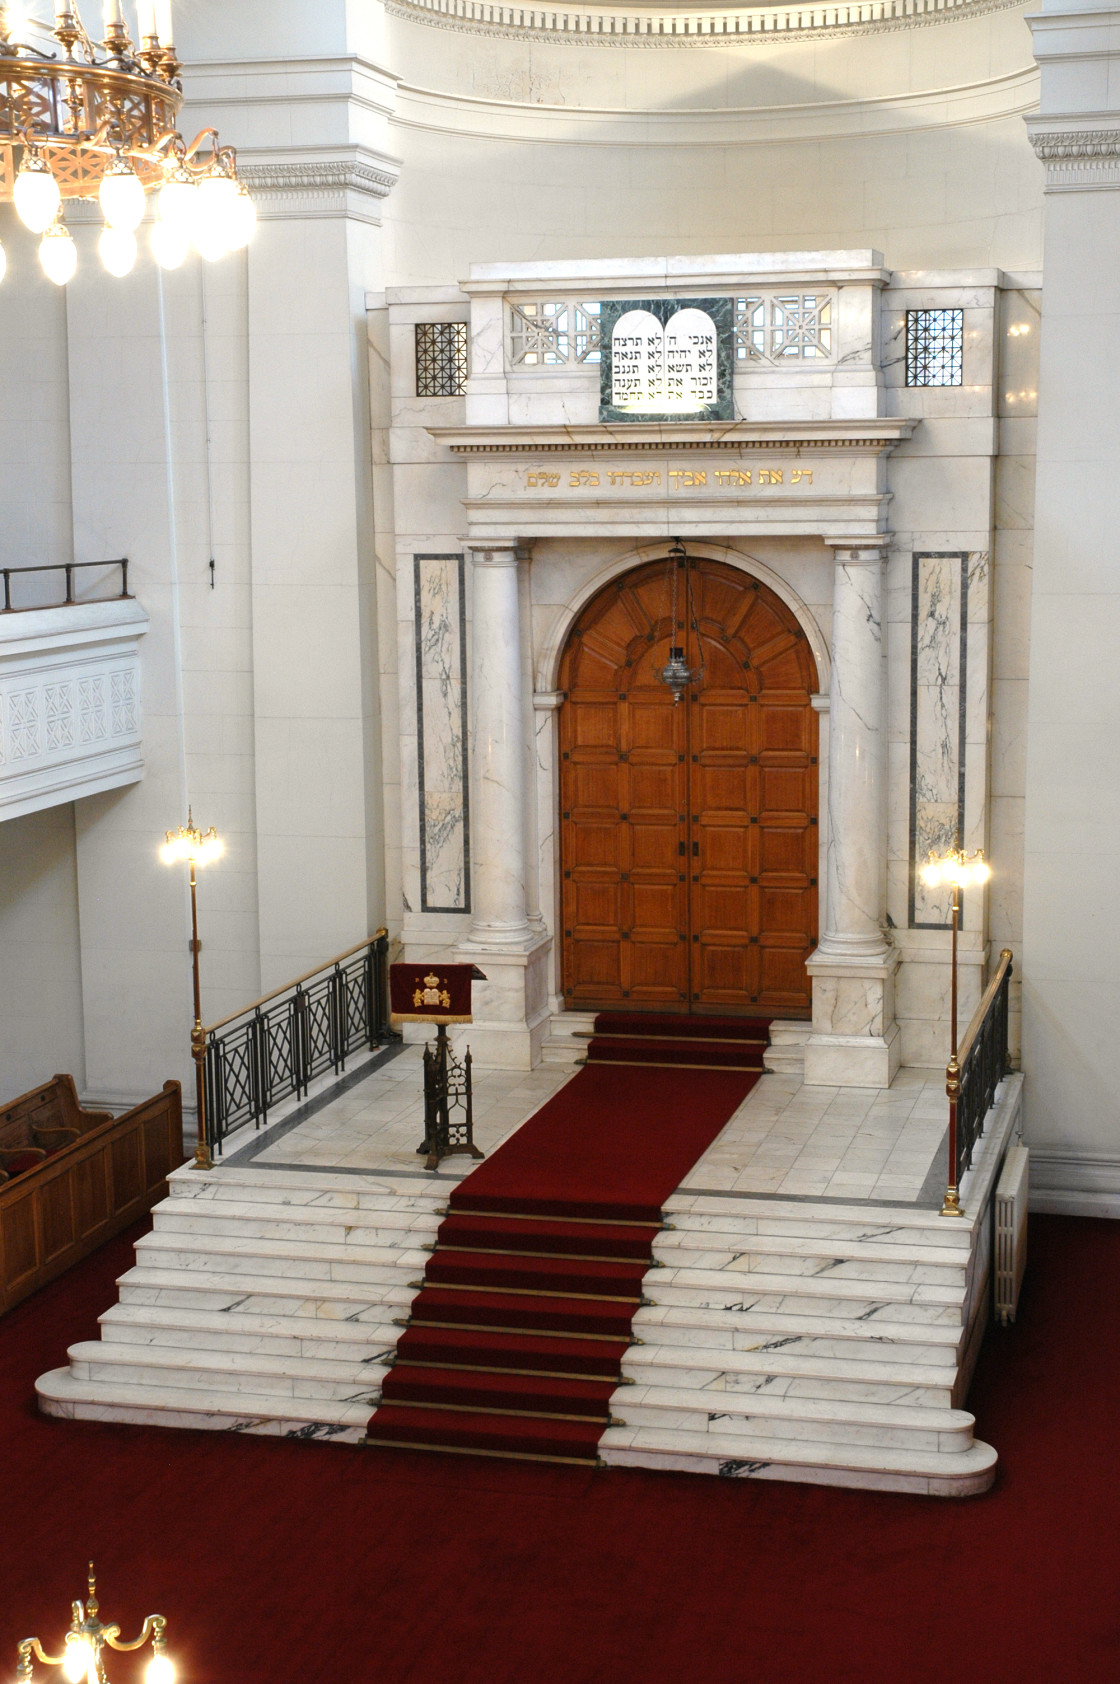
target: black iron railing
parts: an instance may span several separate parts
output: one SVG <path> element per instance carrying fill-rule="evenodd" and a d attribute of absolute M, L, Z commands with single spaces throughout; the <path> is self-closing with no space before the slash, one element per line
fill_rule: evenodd
<path fill-rule="evenodd" d="M 1008 1007 L 1013 955 L 1006 949 L 1001 952 L 999 965 L 987 987 L 962 1042 L 958 1055 L 960 1088 L 957 1103 L 957 1183 L 971 1164 L 975 1145 L 983 1132 L 985 1118 L 993 1103 L 998 1086 L 1010 1068 L 1008 1048 Z"/>
<path fill-rule="evenodd" d="M 116 600 L 129 598 L 128 571 L 129 563 L 127 558 L 115 558 L 106 561 L 63 563 L 0 568 L 0 575 L 3 581 L 3 599 L 2 612 L 18 612 L 40 607 L 72 605 L 75 600 L 73 593 L 73 574 L 82 568 L 121 568 L 121 588 L 116 598 L 99 598 L 86 600 Z M 63 573 L 65 577 L 65 593 L 64 602 L 60 604 L 27 604 L 23 610 L 13 607 L 11 596 L 11 580 L 13 576 L 31 573 Z"/>
<path fill-rule="evenodd" d="M 246 1125 L 263 1126 L 270 1111 L 286 1098 L 303 1096 L 312 1080 L 326 1071 L 343 1072 L 348 1057 L 395 1039 L 390 1030 L 387 978 L 388 936 L 382 929 L 374 937 L 205 1030 L 205 1101 L 207 1142 L 212 1156 L 220 1155 L 225 1137 Z"/>

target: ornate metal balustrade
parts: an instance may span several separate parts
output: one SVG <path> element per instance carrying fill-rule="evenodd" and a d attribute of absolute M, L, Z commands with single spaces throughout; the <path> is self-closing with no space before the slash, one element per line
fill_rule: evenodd
<path fill-rule="evenodd" d="M 957 1186 L 965 1171 L 970 1167 L 976 1142 L 982 1136 L 985 1118 L 993 1103 L 998 1086 L 1010 1068 L 1008 1049 L 1008 1007 L 1013 955 L 1006 949 L 1001 952 L 999 966 L 988 985 L 965 1035 L 959 1053 L 959 1095 L 957 1102 Z"/>
<path fill-rule="evenodd" d="M 764 363 L 787 366 L 792 362 L 830 361 L 834 354 L 833 338 L 835 293 L 829 288 L 807 292 L 778 288 L 733 295 L 734 353 L 736 363 Z M 508 301 L 510 366 L 549 368 L 600 363 L 602 352 L 600 328 L 601 302 L 591 300 L 517 299 Z"/>
<path fill-rule="evenodd" d="M 18 612 L 12 601 L 11 580 L 16 575 L 61 573 L 65 575 L 65 600 L 59 604 L 32 603 L 24 605 L 26 609 L 55 606 L 73 605 L 75 601 L 73 593 L 73 575 L 78 569 L 93 568 L 121 568 L 121 588 L 117 599 L 128 599 L 128 569 L 129 563 L 126 557 L 102 561 L 32 565 L 14 568 L 8 567 L 0 568 L 0 575 L 3 581 L 3 597 L 2 612 Z M 85 600 L 105 600 L 104 596 Z"/>
<path fill-rule="evenodd" d="M 225 1136 L 250 1124 L 262 1128 L 270 1111 L 286 1098 L 305 1094 L 311 1081 L 329 1069 L 341 1074 L 349 1057 L 364 1049 L 372 1050 L 397 1038 L 389 1029 L 387 974 L 388 937 L 383 928 L 372 938 L 206 1029 L 205 1079 L 207 1140 L 212 1158 L 220 1155 Z"/>

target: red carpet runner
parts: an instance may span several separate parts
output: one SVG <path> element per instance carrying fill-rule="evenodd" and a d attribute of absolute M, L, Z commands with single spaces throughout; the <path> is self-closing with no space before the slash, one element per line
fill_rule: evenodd
<path fill-rule="evenodd" d="M 599 1015 L 585 1068 L 456 1188 L 367 1433 L 369 1444 L 593 1464 L 609 1412 L 662 1216 L 662 1206 L 759 1078 L 767 1026 L 754 1021 Z M 659 1056 L 683 1045 L 689 1059 Z"/>

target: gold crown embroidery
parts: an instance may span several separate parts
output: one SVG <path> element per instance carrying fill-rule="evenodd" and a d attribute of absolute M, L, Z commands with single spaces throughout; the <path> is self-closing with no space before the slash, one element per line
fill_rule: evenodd
<path fill-rule="evenodd" d="M 422 1006 L 441 1006 L 445 1009 L 449 1008 L 451 1003 L 449 991 L 445 988 L 441 991 L 439 984 L 440 980 L 436 974 L 430 973 L 423 978 L 424 989 L 417 987 L 413 996 L 413 1004 L 418 1008 Z"/>

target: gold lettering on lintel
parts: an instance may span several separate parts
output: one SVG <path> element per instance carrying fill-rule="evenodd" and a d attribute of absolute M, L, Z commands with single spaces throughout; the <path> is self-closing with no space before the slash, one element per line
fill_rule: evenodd
<path fill-rule="evenodd" d="M 708 487 L 710 477 L 718 488 L 738 488 L 786 484 L 784 468 L 757 467 L 752 469 L 667 469 L 668 488 L 673 491 Z M 596 489 L 605 481 L 608 486 L 644 491 L 656 491 L 662 489 L 663 473 L 655 470 L 611 470 L 569 469 L 567 483 L 568 489 Z M 562 482 L 561 470 L 525 470 L 526 489 L 558 489 Z M 794 468 L 790 470 L 788 484 L 793 487 L 813 485 L 813 469 Z"/>

